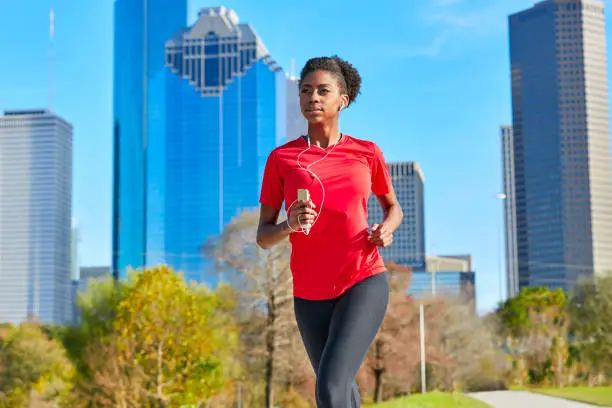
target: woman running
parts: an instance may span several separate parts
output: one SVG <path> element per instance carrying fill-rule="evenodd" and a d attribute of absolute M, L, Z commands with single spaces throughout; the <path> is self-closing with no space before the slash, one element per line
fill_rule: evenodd
<path fill-rule="evenodd" d="M 361 406 L 355 377 L 381 325 L 386 312 L 389 294 L 389 283 L 384 263 L 377 248 L 392 244 L 393 234 L 402 221 L 402 211 L 396 197 L 382 152 L 376 144 L 341 133 L 338 124 L 340 112 L 353 103 L 360 91 L 361 77 L 351 64 L 335 56 L 309 59 L 301 72 L 299 84 L 301 110 L 308 123 L 308 134 L 274 149 L 267 159 L 260 198 L 261 208 L 256 242 L 263 248 L 269 248 L 289 236 L 292 245 L 291 262 L 295 315 L 304 344 L 316 375 L 316 399 L 318 408 L 344 408 Z M 367 203 L 370 192 L 376 196 L 386 216 L 380 223 L 368 226 Z M 284 202 L 288 219 L 279 223 L 278 218 Z"/>

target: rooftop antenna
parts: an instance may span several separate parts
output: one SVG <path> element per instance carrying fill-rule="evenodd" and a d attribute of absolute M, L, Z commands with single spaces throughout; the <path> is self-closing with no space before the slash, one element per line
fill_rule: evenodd
<path fill-rule="evenodd" d="M 54 28 L 54 12 L 53 7 L 50 11 L 50 44 L 49 67 L 49 108 L 51 112 L 53 108 L 53 50 Z"/>

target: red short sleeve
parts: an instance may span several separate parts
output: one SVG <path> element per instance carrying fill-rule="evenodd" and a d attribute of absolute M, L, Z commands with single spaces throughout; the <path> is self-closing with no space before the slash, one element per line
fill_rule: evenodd
<path fill-rule="evenodd" d="M 267 160 L 264 172 L 259 203 L 267 205 L 280 210 L 282 208 L 282 204 L 284 200 L 284 191 L 282 179 L 278 169 L 278 164 L 276 156 L 276 151 L 272 151 Z"/>
<path fill-rule="evenodd" d="M 371 166 L 372 184 L 372 193 L 376 195 L 383 195 L 392 191 L 392 184 L 387 164 L 385 160 L 382 152 L 378 146 L 374 143 L 374 155 Z"/>

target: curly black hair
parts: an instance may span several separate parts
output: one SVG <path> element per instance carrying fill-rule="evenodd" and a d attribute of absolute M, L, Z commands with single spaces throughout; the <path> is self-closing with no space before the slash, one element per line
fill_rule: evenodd
<path fill-rule="evenodd" d="M 333 74 L 337 79 L 342 92 L 348 95 L 349 99 L 349 105 L 353 103 L 360 92 L 361 82 L 361 77 L 358 71 L 349 63 L 336 55 L 329 57 L 318 57 L 309 59 L 301 71 L 299 83 L 300 86 L 305 77 L 312 72 L 319 70 L 327 71 Z"/>

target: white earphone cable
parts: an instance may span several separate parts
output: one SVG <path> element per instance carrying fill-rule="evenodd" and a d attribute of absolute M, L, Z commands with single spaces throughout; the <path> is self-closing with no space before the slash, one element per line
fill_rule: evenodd
<path fill-rule="evenodd" d="M 300 232 L 308 235 L 311 228 L 313 227 L 320 217 L 323 207 L 325 199 L 325 190 L 324 185 L 319 177 L 310 168 L 314 165 L 320 162 L 325 159 L 328 155 L 332 153 L 336 146 L 339 144 L 343 137 L 343 134 L 341 134 L 338 140 L 326 154 L 321 158 L 311 163 L 304 168 L 300 163 L 300 156 L 311 148 L 311 144 L 310 139 L 308 135 L 301 136 L 306 138 L 308 142 L 308 147 L 299 153 L 296 160 L 298 167 L 307 172 L 321 185 L 322 192 L 322 196 L 321 203 L 319 207 L 317 215 L 310 227 L 306 228 L 303 226 L 300 220 L 300 216 L 298 216 L 298 223 L 301 229 L 297 230 L 292 228 L 288 220 L 287 219 L 287 223 L 290 229 L 294 232 Z M 292 207 L 298 200 L 297 199 L 288 207 L 290 211 Z"/>

